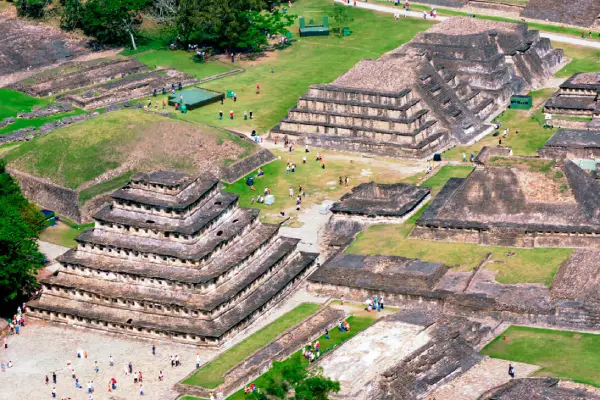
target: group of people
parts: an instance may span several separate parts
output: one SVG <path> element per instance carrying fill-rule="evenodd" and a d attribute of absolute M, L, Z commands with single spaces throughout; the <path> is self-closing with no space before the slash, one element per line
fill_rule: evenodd
<path fill-rule="evenodd" d="M 140 396 L 146 395 L 143 384 L 143 376 L 142 371 L 134 372 L 133 363 L 131 361 L 125 363 L 123 368 L 125 376 L 133 376 L 133 380 L 134 386 L 137 386 L 136 390 Z M 74 367 L 72 361 L 67 361 L 67 368 L 71 375 L 76 389 L 83 389 L 83 385 L 81 384 Z M 45 384 L 48 385 L 52 382 L 53 386 L 51 393 L 52 398 L 57 398 L 57 392 L 56 388 L 57 380 L 57 376 L 56 372 L 52 372 L 51 379 L 47 374 L 45 377 Z M 96 389 L 93 380 L 89 380 L 87 384 L 88 399 L 93 400 Z M 108 382 L 108 392 L 112 392 L 117 390 L 117 378 L 111 377 Z M 78 348 L 76 354 L 77 358 L 88 359 L 88 353 L 84 349 Z M 180 366 L 179 355 L 171 355 L 171 367 Z M 115 367 L 115 361 L 112 355 L 109 355 L 108 363 L 110 367 Z M 162 369 L 158 374 L 158 381 L 161 382 L 164 380 L 164 374 Z M 97 375 L 99 372 L 98 361 L 94 361 L 94 370 Z M 156 356 L 156 346 L 152 345 L 152 355 Z M 196 358 L 197 367 L 199 367 L 199 354 Z M 66 395 L 61 400 L 72 399 Z"/>
<path fill-rule="evenodd" d="M 373 298 L 368 298 L 366 301 L 366 310 L 369 312 L 373 310 L 377 310 L 379 313 L 383 308 L 384 310 L 384 301 L 383 296 L 376 296 Z"/>
<path fill-rule="evenodd" d="M 320 344 L 318 340 L 315 341 L 315 342 L 306 346 L 302 348 L 302 355 L 305 359 L 311 363 L 320 358 L 321 352 Z"/>
<path fill-rule="evenodd" d="M 9 337 L 13 335 L 20 335 L 21 328 L 25 327 L 25 321 L 26 305 L 24 302 L 22 306 L 17 307 L 17 312 L 13 316 L 13 317 L 9 322 Z M 0 363 L 0 372 L 6 372 L 7 368 L 12 368 L 13 366 L 12 360 L 7 361 L 3 360 Z M 3 338 L 4 350 L 8 350 L 8 337 Z"/>

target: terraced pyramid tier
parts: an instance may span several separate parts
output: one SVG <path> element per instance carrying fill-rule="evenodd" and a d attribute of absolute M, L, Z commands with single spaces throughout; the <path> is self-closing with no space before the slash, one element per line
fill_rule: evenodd
<path fill-rule="evenodd" d="M 376 60 L 364 59 L 329 85 L 312 85 L 307 92 L 271 132 L 271 136 L 279 136 L 324 148 L 397 157 L 425 158 L 453 144 L 470 144 L 492 131 L 489 121 L 508 106 L 511 95 L 542 85 L 550 78 L 562 59 L 562 51 L 552 49 L 549 39 L 540 39 L 538 31 L 530 31 L 525 24 L 502 23 L 464 18 L 452 18 L 416 36 L 414 40 L 384 55 Z"/>
<path fill-rule="evenodd" d="M 136 174 L 128 185 L 112 194 L 112 201 L 97 213 L 95 229 L 82 233 L 76 240 L 79 246 L 61 256 L 59 273 L 43 280 L 41 297 L 29 303 L 30 316 L 55 322 L 136 336 L 203 345 L 219 345 L 249 324 L 292 291 L 312 269 L 318 254 L 297 251 L 298 240 L 277 235 L 279 226 L 259 223 L 258 210 L 237 207 L 237 195 L 221 191 L 219 181 L 211 175 L 192 177 L 173 171 L 162 171 L 149 174 Z"/>

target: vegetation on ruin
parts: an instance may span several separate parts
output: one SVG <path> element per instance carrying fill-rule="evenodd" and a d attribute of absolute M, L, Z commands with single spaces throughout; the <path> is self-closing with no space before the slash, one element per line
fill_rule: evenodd
<path fill-rule="evenodd" d="M 254 150 L 252 144 L 232 134 L 212 128 L 175 120 L 139 110 L 123 110 L 113 112 L 79 123 L 65 127 L 25 143 L 6 154 L 6 158 L 11 166 L 23 171 L 46 178 L 57 184 L 76 189 L 82 184 L 92 180 L 113 169 L 119 175 L 137 168 L 149 170 L 159 168 L 175 168 L 190 172 L 213 169 L 223 165 L 225 159 L 235 159 L 244 157 Z"/>
<path fill-rule="evenodd" d="M 183 381 L 184 384 L 196 385 L 208 388 L 215 388 L 224 382 L 224 373 L 264 346 L 269 343 L 286 330 L 317 312 L 320 307 L 319 305 L 310 303 L 303 303 L 276 320 L 248 337 L 240 343 L 226 351 L 210 362 L 201 367 L 195 374 Z"/>
<path fill-rule="evenodd" d="M 299 350 L 287 359 L 280 362 L 274 361 L 271 369 L 252 382 L 262 391 L 267 390 L 271 387 L 275 386 L 284 379 L 285 371 L 290 369 L 299 370 L 300 368 L 305 369 L 309 366 L 309 362 L 302 356 L 302 351 Z M 321 357 L 325 356 L 325 354 L 339 346 L 370 326 L 375 322 L 376 316 L 367 315 L 369 316 L 350 316 L 347 320 L 350 326 L 350 332 L 340 333 L 336 327 L 332 328 L 329 333 L 330 339 L 326 340 L 324 335 L 318 338 L 321 345 Z M 243 400 L 247 398 L 242 389 L 229 397 L 228 400 Z M 297 397 L 298 400 L 303 399 L 309 400 L 311 397 Z M 322 397 L 314 397 L 314 399 L 322 399 Z M 284 397 L 275 397 L 278 398 L 286 398 Z"/>
<path fill-rule="evenodd" d="M 566 260 L 571 253 L 573 249 L 555 249 L 537 248 L 533 249 L 481 246 L 474 244 L 410 239 L 409 235 L 414 228 L 417 220 L 425 210 L 425 206 L 403 224 L 374 225 L 359 233 L 355 241 L 346 249 L 347 254 L 380 255 L 400 256 L 410 258 L 418 258 L 426 261 L 443 263 L 460 271 L 469 271 L 478 265 L 491 253 L 491 258 L 483 267 L 490 270 L 496 271 L 496 281 L 506 284 L 525 283 L 540 283 L 549 286 L 561 263 Z M 451 177 L 466 177 L 465 169 L 458 169 L 454 167 L 444 166 L 438 174 L 442 174 L 438 179 L 437 174 L 424 183 L 429 182 L 434 192 L 438 190 Z"/>
<path fill-rule="evenodd" d="M 40 232 L 46 224 L 44 218 L 36 206 L 31 203 L 23 196 L 17 183 L 5 170 L 5 160 L 0 160 L 0 266 L 0 310 L 8 310 L 7 305 L 13 305 L 31 292 L 37 285 L 35 274 L 43 266 L 45 257 L 38 250 L 37 239 Z"/>
<path fill-rule="evenodd" d="M 85 204 L 86 202 L 99 195 L 111 192 L 120 188 L 124 186 L 129 183 L 131 176 L 137 171 L 131 170 L 126 172 L 111 179 L 106 180 L 94 185 L 80 191 L 79 196 L 79 204 Z"/>
<path fill-rule="evenodd" d="M 551 376 L 569 379 L 582 383 L 600 386 L 600 335 L 575 332 L 533 328 L 518 326 L 511 326 L 483 349 L 482 353 L 492 357 L 512 361 L 537 365 L 543 367 L 535 374 L 539 376 Z M 519 375 L 518 368 L 516 372 Z"/>

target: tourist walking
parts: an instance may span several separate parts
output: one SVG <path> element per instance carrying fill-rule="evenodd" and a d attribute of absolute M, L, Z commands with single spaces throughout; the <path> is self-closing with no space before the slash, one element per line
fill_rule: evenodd
<path fill-rule="evenodd" d="M 45 377 L 45 384 L 48 385 L 49 383 L 49 378 L 47 374 Z"/>
<path fill-rule="evenodd" d="M 159 381 L 163 381 L 164 377 L 163 371 L 161 370 L 160 369 L 158 377 Z"/>
<path fill-rule="evenodd" d="M 56 389 L 54 386 L 51 393 L 52 394 L 52 398 L 56 398 Z"/>
<path fill-rule="evenodd" d="M 56 384 L 57 382 L 57 377 L 55 372 L 53 372 L 52 375 L 53 384 Z"/>
<path fill-rule="evenodd" d="M 129 373 L 132 374 L 133 372 L 133 366 L 131 360 L 128 365 Z"/>
<path fill-rule="evenodd" d="M 4 348 L 7 349 L 8 347 L 8 345 L 7 338 L 4 338 Z"/>
<path fill-rule="evenodd" d="M 511 365 L 513 364 L 509 364 L 508 373 L 512 380 L 513 379 L 515 378 L 515 370 L 513 366 Z"/>
<path fill-rule="evenodd" d="M 156 355 L 156 348 L 154 344 L 152 347 L 152 355 Z"/>
<path fill-rule="evenodd" d="M 196 368 L 199 369 L 200 367 L 200 357 L 199 353 L 197 353 L 196 358 Z M 254 203 L 254 196 L 253 198 L 252 197 Z"/>
<path fill-rule="evenodd" d="M 175 366 L 177 367 L 181 365 L 178 354 L 176 354 L 175 357 Z"/>
<path fill-rule="evenodd" d="M 114 360 L 111 354 L 109 357 L 109 364 L 111 367 L 114 366 Z"/>

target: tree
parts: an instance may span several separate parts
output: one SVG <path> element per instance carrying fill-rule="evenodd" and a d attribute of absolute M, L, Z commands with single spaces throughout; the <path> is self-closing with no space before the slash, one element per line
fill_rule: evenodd
<path fill-rule="evenodd" d="M 23 197 L 18 186 L 11 176 L 5 170 L 5 161 L 0 159 L 0 266 L 0 306 L 4 307 L 8 304 L 17 300 L 31 292 L 37 285 L 35 277 L 37 270 L 43 266 L 44 256 L 38 251 L 37 238 L 44 225 L 44 219 L 41 213 Z"/>
<path fill-rule="evenodd" d="M 346 6 L 341 5 L 335 2 L 333 12 L 333 19 L 338 23 L 339 33 L 341 36 L 343 29 L 343 27 L 348 24 L 351 20 Z"/>
<path fill-rule="evenodd" d="M 85 12 L 85 8 L 81 0 L 64 0 L 61 16 L 61 27 L 66 30 L 73 30 L 77 28 L 81 28 L 84 17 Z"/>
<path fill-rule="evenodd" d="M 130 40 L 133 50 L 137 49 L 135 38 L 138 29 L 142 21 L 141 16 L 141 12 L 147 8 L 150 0 L 88 0 L 84 5 L 83 16 L 81 23 L 84 33 L 91 36 L 95 37 L 98 42 L 104 44 L 123 44 Z"/>
<path fill-rule="evenodd" d="M 46 7 L 52 0 L 19 0 L 14 3 L 17 9 L 17 15 L 22 17 L 37 18 L 41 18 L 45 16 Z"/>
<path fill-rule="evenodd" d="M 285 28 L 293 23 L 293 16 L 283 15 L 278 11 L 271 12 L 268 3 L 263 0 L 180 0 L 175 22 L 179 40 L 185 45 L 192 43 L 211 46 L 222 49 L 235 50 L 258 50 L 267 43 L 266 34 L 278 34 L 285 33 Z"/>
<path fill-rule="evenodd" d="M 178 0 L 154 0 L 150 9 L 149 16 L 157 22 L 161 24 L 169 24 L 173 22 L 177 15 L 178 7 Z"/>

